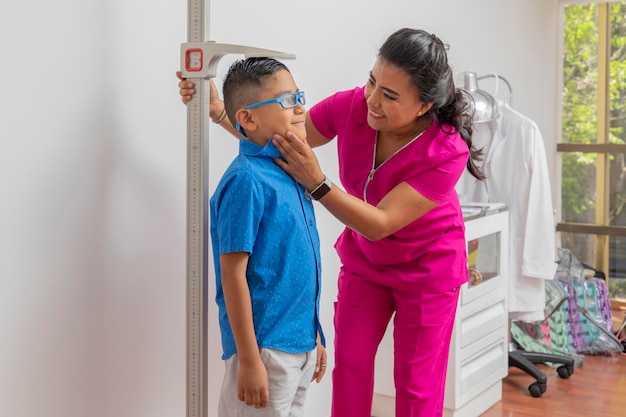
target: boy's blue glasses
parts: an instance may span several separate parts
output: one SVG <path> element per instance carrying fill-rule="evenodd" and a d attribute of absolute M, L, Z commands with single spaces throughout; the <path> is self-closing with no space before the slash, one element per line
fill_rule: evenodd
<path fill-rule="evenodd" d="M 291 108 L 296 107 L 299 103 L 305 106 L 306 102 L 304 92 L 305 91 L 300 91 L 296 93 L 286 93 L 274 99 L 264 101 L 248 105 L 242 109 L 249 109 L 272 103 L 279 103 L 283 109 Z"/>

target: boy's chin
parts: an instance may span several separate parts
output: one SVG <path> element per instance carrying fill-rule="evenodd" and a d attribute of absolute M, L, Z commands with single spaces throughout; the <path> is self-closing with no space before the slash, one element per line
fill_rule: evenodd
<path fill-rule="evenodd" d="M 293 130 L 293 132 L 298 138 L 302 140 L 306 140 L 307 135 L 306 134 L 306 130 L 304 129 L 296 129 L 298 130 Z"/>

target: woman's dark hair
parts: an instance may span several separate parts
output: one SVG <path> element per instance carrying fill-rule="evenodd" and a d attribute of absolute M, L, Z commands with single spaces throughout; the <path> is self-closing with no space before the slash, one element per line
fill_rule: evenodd
<path fill-rule="evenodd" d="M 259 95 L 265 87 L 265 82 L 274 74 L 282 70 L 289 71 L 286 65 L 276 59 L 264 57 L 251 57 L 234 62 L 229 68 L 224 80 L 222 88 L 224 97 L 224 104 L 227 115 L 232 125 L 236 126 L 236 112 L 242 108 L 257 101 Z"/>
<path fill-rule="evenodd" d="M 481 180 L 486 178 L 475 162 L 482 160 L 482 151 L 472 146 L 472 135 L 473 131 L 471 97 L 463 90 L 455 88 L 452 70 L 448 63 L 446 45 L 435 35 L 422 30 L 403 28 L 390 35 L 379 50 L 378 57 L 403 70 L 409 75 L 419 95 L 419 100 L 425 103 L 434 103 L 428 113 L 432 117 L 438 120 L 442 126 L 447 125 L 451 126 L 463 137 L 470 151 L 470 157 L 467 163 L 467 169 L 476 178 Z"/>

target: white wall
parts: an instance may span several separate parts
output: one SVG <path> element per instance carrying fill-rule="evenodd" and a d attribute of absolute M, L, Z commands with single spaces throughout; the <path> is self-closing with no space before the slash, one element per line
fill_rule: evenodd
<path fill-rule="evenodd" d="M 0 415 L 8 417 L 167 416 L 184 414 L 185 370 L 185 290 L 184 259 L 185 110 L 178 100 L 175 78 L 180 43 L 186 37 L 186 4 L 182 2 L 121 1 L 89 2 L 77 0 L 39 1 L 2 3 L 0 7 L 0 104 L 0 193 Z"/>
<path fill-rule="evenodd" d="M 0 259 L 0 415 L 14 417 L 72 417 L 179 416 L 185 414 L 185 108 L 179 101 L 174 73 L 179 65 L 179 45 L 186 40 L 186 2 L 173 0 L 88 2 L 76 0 L 1 3 L 0 9 Z M 555 2 L 543 0 L 445 0 L 439 1 L 405 0 L 340 2 L 325 0 L 310 2 L 244 0 L 240 1 L 212 0 L 211 38 L 219 42 L 265 47 L 295 53 L 298 59 L 287 63 L 311 104 L 334 91 L 363 84 L 383 38 L 400 26 L 420 27 L 435 33 L 451 46 L 450 57 L 455 72 L 500 73 L 513 84 L 515 108 L 537 121 L 543 133 L 554 173 L 556 122 L 557 19 Z M 332 352 L 332 308 L 338 264 L 332 245 L 341 228 L 321 207 L 318 213 L 325 265 L 323 319 Z M 211 188 L 237 149 L 233 139 L 211 126 L 210 169 Z M 220 382 L 221 367 L 214 304 L 210 299 L 210 402 L 214 404 Z M 307 410 L 312 417 L 329 414 L 330 375 L 310 391 Z M 337 167 L 332 145 L 317 152 L 329 176 L 337 181 Z M 222 76 L 231 58 L 225 58 L 218 72 Z"/>

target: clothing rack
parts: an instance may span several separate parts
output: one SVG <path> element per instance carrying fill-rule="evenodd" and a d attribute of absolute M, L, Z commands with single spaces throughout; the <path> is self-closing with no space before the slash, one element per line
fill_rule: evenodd
<path fill-rule="evenodd" d="M 485 122 L 495 121 L 499 125 L 506 125 L 514 130 L 501 137 L 499 133 L 500 141 L 498 149 L 501 157 L 515 157 L 517 151 L 522 151 L 517 140 L 505 140 L 505 136 L 512 137 L 517 133 L 514 128 L 515 124 L 515 113 L 506 108 L 505 104 L 511 106 L 513 94 L 512 86 L 507 79 L 498 74 L 493 73 L 477 76 L 476 73 L 466 71 L 464 75 L 464 89 L 472 97 L 473 115 L 473 121 L 475 125 Z M 509 320 L 510 345 L 508 355 L 508 366 L 521 369 L 535 380 L 527 387 L 532 397 L 540 397 L 547 389 L 548 378 L 536 364 L 541 363 L 559 364 L 557 372 L 560 378 L 568 378 L 574 373 L 575 360 L 568 355 L 539 351 L 533 351 L 532 346 L 527 346 L 530 350 L 525 350 L 513 339 L 513 333 L 516 329 Z M 490 165 L 492 179 L 485 179 L 495 184 L 494 176 L 500 176 L 504 177 L 502 184 L 510 184 L 515 174 L 509 166 L 501 163 L 495 168 L 491 160 Z M 486 202 L 507 202 L 508 208 L 512 208 L 509 202 L 513 194 L 508 195 L 508 191 L 494 195 L 484 196 Z M 479 88 L 479 81 L 495 77 L 495 86 L 493 94 Z M 504 82 L 509 92 L 508 101 L 496 99 L 500 85 L 500 81 Z M 535 213 L 547 218 L 552 216 L 552 209 L 548 210 L 539 210 Z M 534 133 L 529 135 L 528 140 L 541 140 L 540 134 Z M 513 116 L 509 123 L 501 123 L 501 118 Z M 499 132 L 499 128 L 495 129 L 484 129 L 484 133 Z M 520 222 L 519 211 L 510 221 Z M 541 167 L 547 165 L 543 158 L 539 161 Z M 541 175 L 542 170 L 536 169 L 537 175 Z M 514 236 L 515 228 L 509 236 Z M 511 132 L 513 136 L 506 136 Z M 532 123 L 526 123 L 529 127 Z M 494 200 L 503 199 L 504 201 Z"/>
<path fill-rule="evenodd" d="M 475 72 L 464 71 L 464 85 L 463 89 L 469 93 L 473 100 L 474 116 L 474 123 L 478 123 L 490 121 L 496 119 L 499 115 L 499 104 L 497 98 L 499 86 L 499 81 L 502 80 L 508 88 L 509 93 L 508 100 L 508 104 L 512 106 L 513 91 L 510 82 L 504 77 L 495 73 L 489 73 L 478 77 Z M 496 78 L 495 90 L 494 95 L 488 92 L 479 88 L 479 81 L 489 78 Z"/>
<path fill-rule="evenodd" d="M 509 91 L 508 102 L 509 105 L 512 105 L 513 93 L 512 87 L 509 81 L 504 77 L 498 74 L 494 73 L 489 73 L 484 75 L 477 77 L 477 81 L 483 80 L 489 78 L 495 78 L 496 80 L 494 95 L 496 98 L 498 94 L 499 80 L 503 81 L 506 85 Z"/>

